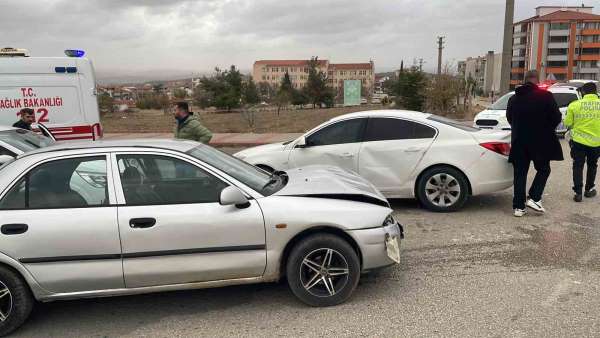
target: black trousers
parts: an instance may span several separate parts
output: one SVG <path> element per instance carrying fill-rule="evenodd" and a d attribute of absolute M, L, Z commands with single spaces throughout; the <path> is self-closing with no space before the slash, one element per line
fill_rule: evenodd
<path fill-rule="evenodd" d="M 527 186 L 527 178 L 531 162 L 533 162 L 536 173 L 534 180 L 528 192 L 529 197 L 536 201 L 541 201 L 546 184 L 551 172 L 550 161 L 544 160 L 538 160 L 534 161 L 528 160 L 513 160 L 514 174 L 514 188 L 513 209 L 525 209 L 525 205 L 527 196 L 526 190 Z"/>
<path fill-rule="evenodd" d="M 583 178 L 584 167 L 587 162 L 587 172 L 585 186 L 585 190 L 588 191 L 592 190 L 595 186 L 595 180 L 597 172 L 597 163 L 600 156 L 600 147 L 591 147 L 575 142 L 571 142 L 571 156 L 573 160 L 573 183 L 574 181 L 573 189 L 576 194 L 582 194 L 584 185 Z"/>

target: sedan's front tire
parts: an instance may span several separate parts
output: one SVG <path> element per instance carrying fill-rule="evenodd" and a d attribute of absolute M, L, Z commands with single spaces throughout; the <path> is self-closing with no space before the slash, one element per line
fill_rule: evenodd
<path fill-rule="evenodd" d="M 459 210 L 464 205 L 468 198 L 469 192 L 469 187 L 467 179 L 461 171 L 449 166 L 440 166 L 429 169 L 422 174 L 417 184 L 416 195 L 423 206 L 428 209 L 435 212 L 451 212 Z"/>
<path fill-rule="evenodd" d="M 9 269 L 0 266 L 0 336 L 5 336 L 21 326 L 29 316 L 34 305 L 34 301 L 30 291 L 27 285 L 19 275 Z"/>
<path fill-rule="evenodd" d="M 315 234 L 300 241 L 292 250 L 288 258 L 286 270 L 288 283 L 293 293 L 303 302 L 311 306 L 320 307 L 337 305 L 344 302 L 350 298 L 358 283 L 360 276 L 360 261 L 356 252 L 348 242 L 337 236 L 329 234 Z"/>

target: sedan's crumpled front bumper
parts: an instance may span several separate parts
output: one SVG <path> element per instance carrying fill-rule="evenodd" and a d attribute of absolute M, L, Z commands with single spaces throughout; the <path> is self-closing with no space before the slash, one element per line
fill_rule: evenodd
<path fill-rule="evenodd" d="M 389 257 L 386 244 L 386 239 L 391 238 L 397 238 L 399 246 L 404 236 L 404 229 L 398 222 L 385 227 L 372 228 L 368 229 L 355 230 L 347 232 L 358 242 L 362 255 L 362 272 L 388 266 L 396 263 L 393 259 Z"/>

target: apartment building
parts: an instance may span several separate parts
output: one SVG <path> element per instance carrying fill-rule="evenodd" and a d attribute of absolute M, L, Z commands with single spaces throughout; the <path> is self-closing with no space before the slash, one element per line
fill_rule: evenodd
<path fill-rule="evenodd" d="M 286 72 L 289 74 L 293 87 L 299 89 L 305 86 L 308 79 L 309 67 L 309 60 L 259 60 L 254 63 L 253 70 L 253 79 L 256 83 L 265 82 L 275 87 L 280 84 Z M 366 63 L 331 63 L 327 60 L 318 60 L 317 69 L 323 72 L 327 75 L 327 84 L 336 91 L 343 87 L 343 80 L 361 80 L 364 87 L 368 94 L 372 94 L 375 81 L 375 74 L 373 61 Z"/>
<path fill-rule="evenodd" d="M 559 7 L 544 6 L 536 8 L 536 16 L 513 24 L 513 50 L 511 76 L 511 87 L 522 83 L 525 72 L 530 69 L 537 69 L 542 79 L 562 81 L 573 79 L 579 79 L 600 80 L 599 70 L 600 50 L 600 15 L 593 14 L 593 7 L 586 6 L 576 7 Z"/>

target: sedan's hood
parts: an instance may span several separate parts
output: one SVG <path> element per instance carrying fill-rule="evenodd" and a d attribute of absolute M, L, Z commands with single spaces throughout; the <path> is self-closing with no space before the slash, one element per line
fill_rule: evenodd
<path fill-rule="evenodd" d="M 286 148 L 284 143 L 273 143 L 271 144 L 267 144 L 246 149 L 241 151 L 234 154 L 234 156 L 243 159 L 252 156 L 267 153 L 269 152 L 282 151 Z"/>
<path fill-rule="evenodd" d="M 373 185 L 363 178 L 352 172 L 344 170 L 338 167 L 314 165 L 293 169 L 285 172 L 289 178 L 286 186 L 275 194 L 283 196 L 301 196 L 344 199 L 368 202 L 384 206 L 390 206 L 386 198 Z"/>

